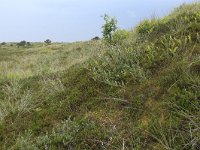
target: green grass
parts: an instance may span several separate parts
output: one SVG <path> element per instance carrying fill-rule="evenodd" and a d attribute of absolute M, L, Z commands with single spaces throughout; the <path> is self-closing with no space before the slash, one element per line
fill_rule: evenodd
<path fill-rule="evenodd" d="M 129 31 L 129 35 L 124 39 L 113 46 L 105 45 L 103 41 L 94 41 L 70 43 L 54 43 L 50 45 L 46 45 L 41 43 L 33 43 L 31 46 L 25 47 L 10 46 L 9 44 L 0 46 L 0 149 L 24 150 L 51 149 L 125 149 L 144 150 L 142 149 L 169 150 L 195 150 L 200 148 L 200 77 L 200 4 L 198 3 L 185 4 L 176 9 L 169 15 L 163 18 L 155 18 L 141 22 L 133 31 Z"/>

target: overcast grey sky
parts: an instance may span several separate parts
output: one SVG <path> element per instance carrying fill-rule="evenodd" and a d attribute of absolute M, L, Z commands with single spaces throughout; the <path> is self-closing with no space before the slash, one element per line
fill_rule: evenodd
<path fill-rule="evenodd" d="M 49 37 L 52 41 L 61 41 L 70 42 L 75 41 L 86 40 L 90 39 L 95 36 L 101 36 L 101 27 L 103 23 L 102 15 L 106 13 L 111 16 L 115 16 L 118 21 L 118 26 L 121 28 L 130 29 L 136 25 L 142 20 L 154 16 L 162 16 L 168 14 L 173 8 L 178 6 L 184 2 L 191 2 L 194 0 L 0 0 L 0 42 L 5 41 L 19 41 L 23 40 L 30 41 L 43 41 Z"/>

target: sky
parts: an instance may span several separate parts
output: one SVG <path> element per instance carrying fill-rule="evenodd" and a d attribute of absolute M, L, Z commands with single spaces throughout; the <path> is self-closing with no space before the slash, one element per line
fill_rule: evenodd
<path fill-rule="evenodd" d="M 102 33 L 101 34 L 102 29 L 101 28 L 104 22 L 102 17 L 105 13 L 111 16 L 115 16 L 118 21 L 118 27 L 125 29 L 131 29 L 144 19 L 154 17 L 161 17 L 168 14 L 176 7 L 183 3 L 188 3 L 194 0 L 0 0 L 0 42 L 17 42 L 23 40 L 32 42 L 36 42 L 43 41 L 47 39 L 50 39 L 55 42 L 67 42 L 82 41 L 89 40 L 94 37 L 97 36 L 101 37 Z"/>

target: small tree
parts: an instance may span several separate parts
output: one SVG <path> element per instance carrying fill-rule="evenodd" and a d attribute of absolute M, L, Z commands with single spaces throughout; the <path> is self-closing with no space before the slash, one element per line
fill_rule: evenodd
<path fill-rule="evenodd" d="M 105 23 L 102 27 L 103 29 L 102 34 L 103 32 L 103 37 L 107 42 L 111 43 L 112 41 L 112 34 L 116 31 L 117 27 L 117 20 L 115 18 L 111 18 L 106 14 L 105 13 L 104 18 Z"/>
<path fill-rule="evenodd" d="M 50 43 L 51 45 L 51 40 L 49 39 L 45 40 L 44 42 L 49 45 Z"/>

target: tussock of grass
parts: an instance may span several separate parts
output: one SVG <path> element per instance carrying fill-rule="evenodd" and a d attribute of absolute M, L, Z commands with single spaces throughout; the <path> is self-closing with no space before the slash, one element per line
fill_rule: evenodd
<path fill-rule="evenodd" d="M 2 87 L 2 91 L 4 95 L 4 99 L 1 100 L 0 105 L 1 108 L 0 113 L 0 118 L 2 122 L 4 118 L 10 114 L 15 114 L 16 112 L 17 116 L 19 116 L 24 113 L 28 112 L 35 107 L 36 107 L 32 100 L 31 90 L 23 90 L 22 92 L 22 86 L 18 81 L 14 80 L 12 80 L 7 84 Z"/>

